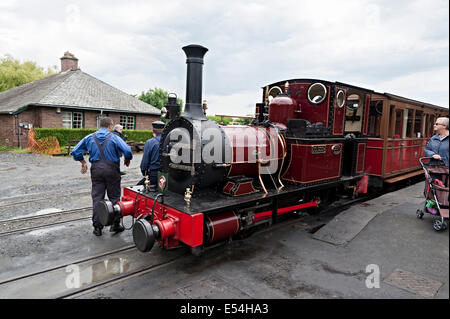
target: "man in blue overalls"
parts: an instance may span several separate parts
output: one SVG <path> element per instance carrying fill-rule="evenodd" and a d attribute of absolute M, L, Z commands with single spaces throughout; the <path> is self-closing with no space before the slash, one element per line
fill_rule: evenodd
<path fill-rule="evenodd" d="M 74 160 L 81 162 L 81 173 L 86 174 L 88 166 L 82 155 L 89 150 L 89 162 L 91 162 L 91 174 L 92 188 L 91 193 L 93 204 L 93 213 L 92 220 L 94 229 L 93 233 L 97 236 L 101 236 L 103 227 L 98 220 L 97 215 L 97 206 L 100 201 L 104 199 L 106 190 L 109 199 L 114 206 L 120 200 L 121 192 L 121 178 L 119 165 L 121 153 L 123 153 L 125 158 L 124 165 L 129 166 L 132 155 L 131 149 L 121 138 L 116 135 L 111 133 L 114 123 L 110 117 L 101 118 L 100 125 L 100 129 L 96 132 L 85 137 L 76 145 L 72 152 Z M 120 225 L 120 217 L 114 221 L 110 229 L 111 232 L 120 232 L 124 230 L 124 227 Z"/>
<path fill-rule="evenodd" d="M 159 146 L 160 146 L 161 134 L 164 128 L 165 124 L 161 121 L 156 121 L 152 123 L 153 138 L 147 140 L 144 146 L 144 152 L 140 166 L 142 174 L 145 176 L 148 174 L 151 185 L 156 185 L 157 181 L 158 170 L 160 169 Z M 138 185 L 144 185 L 145 177 L 137 184 Z"/>

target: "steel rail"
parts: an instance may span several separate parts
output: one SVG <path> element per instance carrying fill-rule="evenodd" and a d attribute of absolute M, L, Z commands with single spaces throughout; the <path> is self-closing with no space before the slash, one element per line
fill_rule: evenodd
<path fill-rule="evenodd" d="M 0 202 L 15 199 L 19 201 L 6 204 L 0 205 L 0 209 L 6 207 L 28 203 L 47 200 L 50 199 L 57 199 L 62 197 L 77 196 L 90 194 L 90 191 L 84 191 L 75 193 L 71 193 L 66 195 L 61 195 L 61 194 L 49 197 L 32 199 L 23 201 L 24 197 L 28 197 L 49 195 L 53 195 L 56 191 L 47 191 L 47 192 L 27 194 L 0 198 Z M 127 181 L 122 187 L 134 186 L 140 179 L 136 180 Z M 79 190 L 86 189 L 86 187 L 82 187 L 84 188 L 78 188 L 74 190 Z"/>
<path fill-rule="evenodd" d="M 128 273 L 124 273 L 112 278 L 107 279 L 91 285 L 76 290 L 71 292 L 58 295 L 53 298 L 58 299 L 72 299 L 78 297 L 87 293 L 95 291 L 100 289 L 105 288 L 114 284 L 134 278 L 151 272 L 156 270 L 162 267 L 170 265 L 184 257 L 190 256 L 190 253 L 185 253 L 169 260 L 158 264 L 145 267 L 132 271 Z"/>
<path fill-rule="evenodd" d="M 105 252 L 92 256 L 87 257 L 66 263 L 51 267 L 41 270 L 10 278 L 0 281 L 0 285 L 27 278 L 48 272 L 62 268 L 64 268 L 70 265 L 82 263 L 91 260 L 106 256 L 120 252 L 136 248 L 134 244 L 133 245 L 129 245 L 119 248 Z"/>
<path fill-rule="evenodd" d="M 56 212 L 35 216 L 25 217 L 0 221 L 0 225 L 4 228 L 9 224 L 11 225 L 18 224 L 25 224 L 31 221 L 41 220 L 47 221 L 51 218 L 60 217 L 70 217 L 70 215 L 83 213 L 81 212 L 86 211 L 89 215 L 89 216 L 73 218 L 68 219 L 54 222 L 48 222 L 40 225 L 36 225 L 29 227 L 22 227 L 7 231 L 0 230 L 0 237 L 13 234 L 29 231 L 46 227 L 51 227 L 55 225 L 81 220 L 90 219 L 92 216 L 92 207 L 85 207 L 83 208 L 64 211 Z"/>

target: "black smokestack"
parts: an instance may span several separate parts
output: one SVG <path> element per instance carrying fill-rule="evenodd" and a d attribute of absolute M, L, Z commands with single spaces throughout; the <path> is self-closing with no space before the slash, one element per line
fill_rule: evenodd
<path fill-rule="evenodd" d="M 186 62 L 187 64 L 187 76 L 186 99 L 185 109 L 182 116 L 194 119 L 206 119 L 202 106 L 202 78 L 203 58 L 208 49 L 199 45 L 190 45 L 182 48 L 187 56 Z"/>

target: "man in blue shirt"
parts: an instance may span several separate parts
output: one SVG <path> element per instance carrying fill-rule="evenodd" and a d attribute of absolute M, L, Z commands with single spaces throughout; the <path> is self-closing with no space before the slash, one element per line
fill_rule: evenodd
<path fill-rule="evenodd" d="M 91 194 L 93 202 L 93 213 L 92 220 L 94 229 L 93 233 L 97 236 L 101 236 L 103 225 L 98 221 L 97 212 L 97 206 L 100 201 L 104 199 L 106 190 L 109 199 L 114 206 L 120 200 L 121 192 L 121 178 L 119 165 L 122 152 L 125 158 L 124 165 L 129 166 L 132 155 L 131 149 L 121 138 L 116 135 L 111 133 L 114 123 L 110 117 L 101 118 L 100 125 L 100 129 L 96 132 L 85 137 L 76 145 L 72 152 L 74 160 L 81 162 L 81 173 L 85 175 L 88 167 L 83 155 L 87 151 L 89 151 L 89 162 L 91 162 L 91 175 L 92 187 Z M 124 227 L 120 225 L 120 217 L 114 221 L 110 229 L 111 232 L 120 232 L 124 230 Z"/>
<path fill-rule="evenodd" d="M 156 185 L 157 181 L 158 170 L 160 169 L 159 146 L 160 146 L 161 134 L 164 128 L 165 124 L 161 121 L 156 121 L 152 123 L 153 138 L 147 140 L 144 146 L 144 152 L 140 166 L 141 171 L 144 176 L 149 175 L 150 185 Z M 143 185 L 146 177 L 144 177 L 137 185 Z"/>
<path fill-rule="evenodd" d="M 425 149 L 425 153 L 426 157 L 431 157 L 435 160 L 431 160 L 430 164 L 439 164 L 440 160 L 444 162 L 447 167 L 449 166 L 449 117 L 438 117 L 434 126 L 434 130 L 437 134 L 432 137 L 427 144 Z"/>

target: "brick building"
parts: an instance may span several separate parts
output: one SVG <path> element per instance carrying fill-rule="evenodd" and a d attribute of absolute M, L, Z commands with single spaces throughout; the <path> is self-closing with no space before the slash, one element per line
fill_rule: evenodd
<path fill-rule="evenodd" d="M 159 109 L 111 86 L 82 71 L 78 67 L 78 59 L 67 51 L 61 59 L 61 72 L 57 74 L 38 80 L 23 85 L 0 93 L 0 145 L 6 145 L 10 147 L 25 147 L 26 143 L 29 124 L 34 127 L 47 128 L 98 128 L 99 120 L 102 116 L 109 116 L 117 123 L 123 125 L 125 129 L 151 129 L 153 121 L 161 119 Z"/>

